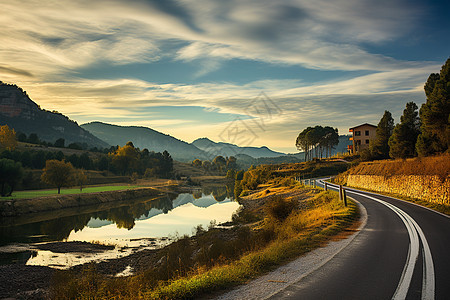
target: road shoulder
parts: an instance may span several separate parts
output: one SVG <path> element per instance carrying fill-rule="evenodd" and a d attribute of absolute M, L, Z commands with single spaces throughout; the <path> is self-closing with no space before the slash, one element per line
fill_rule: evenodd
<path fill-rule="evenodd" d="M 215 298 L 220 300 L 231 299 L 266 299 L 279 292 L 291 285 L 299 281 L 325 264 L 349 245 L 353 240 L 361 231 L 366 226 L 367 220 L 367 211 L 360 203 L 354 200 L 357 204 L 360 211 L 360 215 L 359 226 L 355 229 L 355 233 L 352 234 L 343 239 L 329 242 L 325 247 L 319 248 L 312 251 L 285 265 L 244 285 L 239 286 Z"/>

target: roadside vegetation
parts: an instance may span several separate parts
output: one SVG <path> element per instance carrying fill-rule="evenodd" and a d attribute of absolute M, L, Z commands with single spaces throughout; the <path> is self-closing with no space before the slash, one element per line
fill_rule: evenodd
<path fill-rule="evenodd" d="M 434 73 L 430 74 L 424 86 L 424 90 L 426 95 L 426 101 L 420 108 L 413 102 L 407 102 L 399 123 L 395 125 L 394 120 L 390 112 L 386 110 L 383 116 L 378 123 L 376 131 L 376 138 L 370 142 L 368 149 L 362 150 L 360 154 L 363 161 L 375 160 L 393 158 L 393 159 L 432 156 L 449 152 L 450 138 L 450 127 L 449 123 L 450 107 L 450 57 L 442 67 L 439 73 Z"/>
<path fill-rule="evenodd" d="M 231 171 L 227 174 L 227 178 L 235 178 L 234 192 L 236 200 L 247 195 L 261 184 L 271 181 L 288 184 L 294 181 L 295 178 L 300 179 L 305 179 L 335 175 L 347 170 L 349 164 L 345 162 L 337 160 L 318 160 L 300 163 L 262 165 L 255 167 L 250 167 L 247 172 L 239 171 L 234 173 Z"/>
<path fill-rule="evenodd" d="M 190 238 L 185 236 L 168 246 L 158 251 L 153 258 L 153 262 L 141 270 L 136 270 L 137 274 L 124 278 L 112 277 L 99 271 L 94 263 L 80 272 L 70 271 L 58 271 L 52 283 L 50 297 L 54 299 L 171 299 L 190 298 L 220 290 L 239 284 L 256 277 L 313 249 L 324 245 L 329 239 L 354 223 L 358 216 L 357 208 L 352 202 L 347 208 L 340 202 L 336 192 L 307 188 L 290 177 L 278 177 L 261 166 L 242 174 L 242 179 L 254 178 L 258 183 L 251 187 L 246 185 L 246 195 L 239 196 L 242 209 L 233 216 L 232 229 L 213 228 L 214 223 L 208 231 L 200 226 L 195 229 L 196 235 Z"/>

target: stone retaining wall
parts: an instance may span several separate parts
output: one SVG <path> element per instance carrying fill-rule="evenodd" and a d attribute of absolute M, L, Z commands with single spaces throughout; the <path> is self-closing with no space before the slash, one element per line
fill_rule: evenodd
<path fill-rule="evenodd" d="M 398 175 L 390 176 L 368 175 L 348 175 L 347 181 L 347 185 L 352 187 L 361 188 L 372 190 L 379 192 L 384 192 L 402 195 L 408 197 L 436 203 L 450 205 L 450 176 L 444 179 L 438 176 L 432 175 Z"/>

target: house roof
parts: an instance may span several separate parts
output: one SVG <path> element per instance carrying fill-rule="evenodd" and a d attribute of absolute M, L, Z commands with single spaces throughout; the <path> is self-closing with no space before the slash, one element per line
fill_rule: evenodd
<path fill-rule="evenodd" d="M 351 130 L 364 126 L 369 126 L 374 127 L 376 128 L 377 126 L 367 123 L 365 123 L 351 128 L 349 128 L 349 131 L 353 131 Z"/>

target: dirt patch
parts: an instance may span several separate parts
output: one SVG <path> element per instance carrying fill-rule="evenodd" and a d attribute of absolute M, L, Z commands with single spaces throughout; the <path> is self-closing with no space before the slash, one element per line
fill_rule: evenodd
<path fill-rule="evenodd" d="M 0 266 L 0 298 L 15 297 L 21 299 L 41 299 L 45 298 L 47 294 L 46 290 L 49 288 L 50 282 L 54 272 L 54 270 L 48 267 L 20 265 L 21 264 L 15 264 L 13 265 L 8 265 Z"/>

